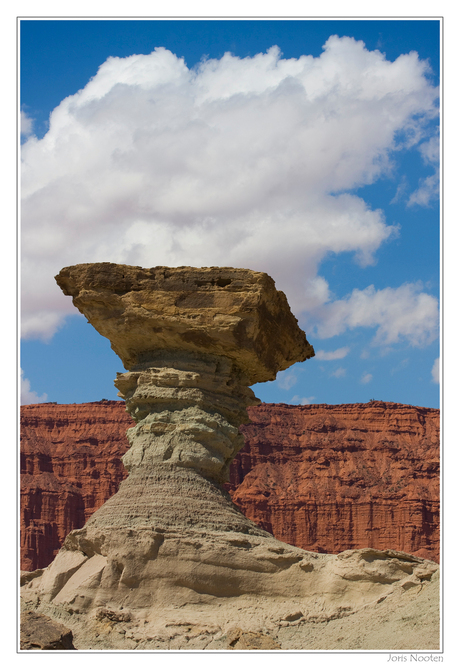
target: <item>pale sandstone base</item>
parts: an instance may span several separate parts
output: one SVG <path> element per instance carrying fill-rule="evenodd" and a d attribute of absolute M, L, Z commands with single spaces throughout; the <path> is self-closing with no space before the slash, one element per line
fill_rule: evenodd
<path fill-rule="evenodd" d="M 438 648 L 439 632 L 436 577 L 439 565 L 402 552 L 367 549 L 351 550 L 335 555 L 313 553 L 281 542 L 243 516 L 226 493 L 216 482 L 191 469 L 164 462 L 151 469 L 134 470 L 116 493 L 88 521 L 84 528 L 70 532 L 56 558 L 45 570 L 23 576 L 22 597 L 25 609 L 36 610 L 71 628 L 76 649 L 222 649 L 228 645 L 227 635 L 234 629 L 270 636 L 282 649 L 379 648 Z M 428 634 L 419 639 L 417 631 L 428 621 Z M 370 625 L 376 615 L 379 620 L 378 630 Z M 266 640 L 249 634 L 244 639 Z M 398 621 L 396 638 L 391 631 Z M 359 636 L 353 622 L 359 621 Z M 409 635 L 402 640 L 401 629 Z M 345 627 L 343 636 L 338 621 Z"/>
<path fill-rule="evenodd" d="M 368 549 L 347 551 L 336 556 L 310 553 L 281 543 L 272 538 L 252 536 L 241 533 L 193 532 L 185 539 L 168 532 L 159 546 L 155 549 L 156 535 L 138 529 L 134 534 L 120 532 L 118 552 L 111 537 L 111 547 L 105 556 L 101 553 L 88 557 L 81 552 L 62 549 L 55 560 L 42 574 L 21 588 L 24 609 L 35 609 L 68 626 L 72 630 L 76 649 L 227 649 L 227 636 L 236 628 L 269 636 L 284 649 L 390 649 L 419 650 L 439 648 L 439 565 L 399 552 L 385 552 Z M 125 555 L 125 564 L 121 572 L 113 567 L 122 550 Z M 149 547 L 148 537 L 154 541 L 141 559 L 140 546 Z M 135 561 L 129 565 L 130 543 L 133 557 Z"/>

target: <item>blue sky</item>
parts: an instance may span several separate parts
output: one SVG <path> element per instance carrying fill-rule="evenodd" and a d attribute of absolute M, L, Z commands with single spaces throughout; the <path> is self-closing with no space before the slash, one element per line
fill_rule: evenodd
<path fill-rule="evenodd" d="M 118 397 L 112 381 L 123 366 L 106 341 L 79 315 L 52 279 L 63 266 L 82 262 L 109 261 L 140 265 L 231 265 L 267 271 L 285 293 L 318 356 L 279 374 L 277 380 L 254 388 L 263 402 L 332 403 L 366 402 L 371 398 L 439 408 L 438 359 L 439 244 L 438 149 L 439 22 L 434 20 L 74 21 L 25 20 L 21 22 L 20 100 L 23 119 L 21 233 L 23 402 L 83 402 Z"/>

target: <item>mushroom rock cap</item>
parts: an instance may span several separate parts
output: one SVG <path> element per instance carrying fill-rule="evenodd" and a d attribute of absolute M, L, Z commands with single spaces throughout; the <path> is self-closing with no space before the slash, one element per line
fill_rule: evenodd
<path fill-rule="evenodd" d="M 230 358 L 246 378 L 248 385 L 275 379 L 276 373 L 313 356 L 314 352 L 291 311 L 284 292 L 276 290 L 274 280 L 265 273 L 225 267 L 194 268 L 190 267 L 160 267 L 146 268 L 104 262 L 83 264 L 63 268 L 55 279 L 65 295 L 72 296 L 74 304 L 100 334 L 110 340 L 112 348 L 122 361 L 126 369 L 143 366 L 159 351 L 187 351 L 200 354 L 211 354 Z"/>

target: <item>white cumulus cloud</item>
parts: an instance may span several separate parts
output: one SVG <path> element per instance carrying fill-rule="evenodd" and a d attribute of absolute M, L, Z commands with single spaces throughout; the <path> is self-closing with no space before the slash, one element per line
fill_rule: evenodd
<path fill-rule="evenodd" d="M 320 360 L 336 360 L 341 359 L 347 356 L 350 350 L 350 347 L 342 347 L 333 351 L 329 351 L 319 350 L 315 352 L 315 357 Z"/>
<path fill-rule="evenodd" d="M 404 339 L 414 346 L 424 346 L 435 340 L 438 335 L 438 326 L 439 316 L 437 299 L 422 291 L 419 284 L 408 283 L 396 288 L 387 288 L 378 290 L 372 285 L 363 290 L 355 289 L 348 297 L 325 304 L 317 310 L 317 335 L 326 338 L 341 334 L 347 330 L 360 327 L 368 327 L 377 328 L 374 343 L 382 345 L 394 344 Z"/>
<path fill-rule="evenodd" d="M 297 382 L 297 376 L 290 371 L 284 371 L 277 374 L 277 384 L 280 388 L 284 390 L 288 390 L 294 386 Z"/>
<path fill-rule="evenodd" d="M 370 209 L 363 199 L 346 192 L 374 181 L 391 170 L 394 152 L 417 140 L 430 142 L 424 135 L 425 122 L 436 114 L 437 92 L 426 77 L 427 65 L 413 52 L 391 61 L 352 38 L 331 36 L 320 56 L 283 59 L 277 46 L 253 57 L 240 58 L 227 54 L 219 60 L 205 60 L 190 70 L 183 60 L 161 47 L 150 54 L 108 59 L 83 89 L 63 100 L 50 116 L 49 131 L 41 140 L 32 135 L 22 146 L 22 301 L 24 336 L 50 338 L 73 307 L 52 279 L 63 266 L 84 262 L 107 261 L 139 265 L 223 265 L 267 271 L 285 293 L 297 315 L 321 308 L 330 300 L 328 282 L 316 273 L 320 262 L 329 253 L 351 252 L 362 266 L 372 263 L 378 246 L 397 233 L 397 227 L 387 224 L 381 211 Z M 327 309 L 324 331 L 338 329 L 338 323 Z M 376 323 L 385 337 L 393 337 L 391 323 Z M 379 294 L 366 294 L 367 302 L 375 304 Z M 346 327 L 352 327 L 352 316 L 347 312 Z"/>
<path fill-rule="evenodd" d="M 408 200 L 408 206 L 412 206 L 416 205 L 427 206 L 439 195 L 439 173 L 438 171 L 433 175 L 431 175 L 420 180 L 418 188 L 410 196 Z"/>
<path fill-rule="evenodd" d="M 440 150 L 439 143 L 439 136 L 432 137 L 427 141 L 420 144 L 419 149 L 425 164 L 434 168 L 434 173 L 420 180 L 418 188 L 410 196 L 408 200 L 408 206 L 418 205 L 427 206 L 435 199 L 439 196 L 439 157 Z"/>
<path fill-rule="evenodd" d="M 20 115 L 20 132 L 22 136 L 27 137 L 31 135 L 33 131 L 33 119 L 23 110 L 21 110 Z"/>
<path fill-rule="evenodd" d="M 29 380 L 23 376 L 23 372 L 21 369 L 21 395 L 20 404 L 23 405 L 42 403 L 47 401 L 47 394 L 45 393 L 40 396 L 34 391 L 31 390 L 31 384 Z"/>
<path fill-rule="evenodd" d="M 361 378 L 361 380 L 360 380 L 362 384 L 369 384 L 373 377 L 373 375 L 369 373 L 364 373 Z"/>

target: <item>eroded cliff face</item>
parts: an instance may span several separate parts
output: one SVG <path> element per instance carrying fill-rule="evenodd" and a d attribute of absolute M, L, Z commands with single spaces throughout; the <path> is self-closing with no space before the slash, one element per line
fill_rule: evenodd
<path fill-rule="evenodd" d="M 312 551 L 335 553 L 348 549 L 367 547 L 400 550 L 439 561 L 439 410 L 389 403 L 375 402 L 366 404 L 297 406 L 265 404 L 247 409 L 252 423 L 242 427 L 246 445 L 232 462 L 228 487 L 233 500 L 248 517 L 283 541 Z M 129 447 L 125 430 L 135 424 L 120 401 L 103 401 L 91 403 L 66 405 L 45 404 L 22 406 L 21 411 L 21 569 L 30 570 L 48 566 L 70 531 L 82 527 L 93 513 L 117 491 L 120 483 L 127 475 L 121 459 Z"/>
<path fill-rule="evenodd" d="M 248 517 L 283 541 L 320 553 L 337 553 L 344 550 L 364 547 L 393 548 L 439 562 L 439 410 L 376 401 L 364 404 L 298 406 L 265 404 L 249 410 L 252 423 L 241 428 L 245 438 L 245 446 L 233 463 L 229 489 L 234 501 Z"/>
<path fill-rule="evenodd" d="M 53 559 L 68 533 L 73 529 L 82 527 L 90 516 L 110 497 L 117 491 L 120 483 L 128 475 L 121 460 L 128 447 L 126 431 L 134 423 L 125 410 L 124 404 L 113 400 L 81 404 L 60 405 L 50 403 L 21 406 L 21 570 L 32 570 L 47 566 Z"/>

